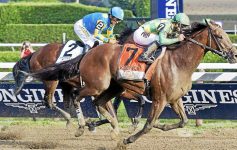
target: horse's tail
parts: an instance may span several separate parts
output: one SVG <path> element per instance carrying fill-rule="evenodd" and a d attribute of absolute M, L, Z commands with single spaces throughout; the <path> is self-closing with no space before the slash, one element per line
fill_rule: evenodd
<path fill-rule="evenodd" d="M 79 56 L 71 60 L 62 62 L 60 63 L 54 64 L 52 65 L 37 71 L 33 73 L 27 74 L 29 76 L 43 80 L 58 80 L 63 81 L 68 79 L 79 74 L 79 65 L 81 60 L 84 55 L 79 55 Z"/>
<path fill-rule="evenodd" d="M 14 94 L 17 95 L 18 95 L 22 88 L 25 82 L 25 79 L 29 76 L 27 75 L 29 71 L 30 66 L 29 68 L 29 62 L 32 55 L 31 55 L 27 57 L 19 60 L 14 66 L 12 72 L 13 72 L 13 76 L 15 81 L 15 85 Z"/>

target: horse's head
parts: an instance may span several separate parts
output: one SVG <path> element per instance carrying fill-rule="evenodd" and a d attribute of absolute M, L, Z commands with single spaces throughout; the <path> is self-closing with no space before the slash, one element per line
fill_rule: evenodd
<path fill-rule="evenodd" d="M 217 24 L 213 21 L 208 22 L 206 21 L 207 24 L 209 29 L 209 43 L 212 48 L 217 49 L 221 52 L 221 56 L 225 58 L 230 62 L 228 63 L 237 63 L 237 50 L 235 46 L 233 46 L 233 44 L 230 39 L 226 32 Z"/>

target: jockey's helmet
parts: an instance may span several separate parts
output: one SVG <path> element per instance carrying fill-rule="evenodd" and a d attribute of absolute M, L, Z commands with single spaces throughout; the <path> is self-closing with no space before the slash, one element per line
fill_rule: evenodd
<path fill-rule="evenodd" d="M 123 9 L 122 9 L 119 7 L 113 7 L 109 10 L 108 14 L 120 20 L 123 20 L 124 16 L 124 13 Z"/>
<path fill-rule="evenodd" d="M 172 22 L 177 22 L 182 24 L 183 25 L 189 26 L 190 25 L 190 21 L 188 16 L 184 13 L 179 13 L 175 15 L 172 20 L 174 21 Z"/>

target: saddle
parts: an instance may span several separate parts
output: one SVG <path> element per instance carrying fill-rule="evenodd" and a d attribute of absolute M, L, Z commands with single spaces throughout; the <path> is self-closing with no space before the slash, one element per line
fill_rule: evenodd
<path fill-rule="evenodd" d="M 152 75 L 154 71 L 155 65 L 158 60 L 158 59 L 162 54 L 163 51 L 161 50 L 157 50 L 153 53 L 151 57 L 155 60 L 152 64 L 147 64 L 143 62 L 138 61 L 139 56 L 144 52 L 145 47 L 134 44 L 128 43 L 123 46 L 118 62 L 118 66 L 117 77 L 118 80 L 127 80 L 138 81 L 142 81 L 147 80 L 145 81 L 150 81 Z"/>
<path fill-rule="evenodd" d="M 64 46 L 56 62 L 56 64 L 61 63 L 65 61 L 67 61 L 77 57 L 78 56 L 84 53 L 84 44 L 82 42 L 71 40 L 69 40 Z"/>

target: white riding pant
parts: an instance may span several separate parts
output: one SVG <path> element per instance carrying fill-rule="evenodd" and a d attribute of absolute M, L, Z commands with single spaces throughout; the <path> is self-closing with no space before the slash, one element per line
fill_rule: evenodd
<path fill-rule="evenodd" d="M 134 42 L 140 45 L 145 46 L 146 46 L 159 39 L 158 35 L 154 34 L 155 33 L 150 33 L 150 34 L 145 32 L 143 28 L 144 27 L 139 27 L 134 33 L 133 38 Z"/>
<path fill-rule="evenodd" d="M 93 47 L 95 41 L 98 41 L 100 46 L 102 43 L 103 45 L 103 41 L 97 39 L 92 35 L 90 33 L 83 25 L 83 19 L 82 19 L 78 21 L 74 24 L 74 30 L 77 35 L 81 40 L 83 43 L 89 45 L 91 47 Z"/>

